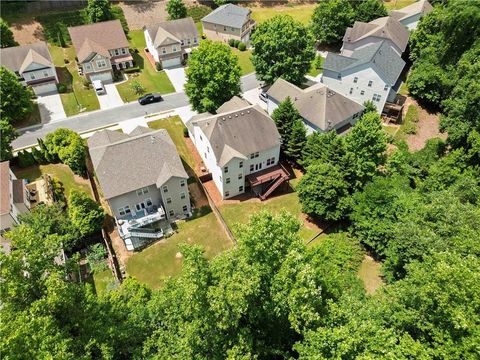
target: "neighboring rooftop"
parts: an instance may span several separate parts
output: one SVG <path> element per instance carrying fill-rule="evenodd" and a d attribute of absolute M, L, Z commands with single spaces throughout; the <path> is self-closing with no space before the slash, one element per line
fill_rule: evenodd
<path fill-rule="evenodd" d="M 8 214 L 10 211 L 10 173 L 9 175 L 10 170 L 9 161 L 5 161 L 0 163 L 0 215 Z"/>
<path fill-rule="evenodd" d="M 392 86 L 395 84 L 401 73 L 405 65 L 405 63 L 399 55 L 384 41 L 367 46 L 354 51 L 349 57 L 332 53 L 328 53 L 323 66 L 324 69 L 340 73 L 344 71 L 349 70 L 364 64 L 369 63 L 373 66 L 381 71 L 384 76 L 384 79 Z"/>
<path fill-rule="evenodd" d="M 31 44 L 12 47 L 4 48 L 0 49 L 0 64 L 15 72 L 22 73 L 30 64 L 35 63 L 49 67 L 53 65 L 51 57 L 46 42 L 41 41 Z"/>
<path fill-rule="evenodd" d="M 406 19 L 413 16 L 420 14 L 424 15 L 428 13 L 433 10 L 432 5 L 426 0 L 420 0 L 410 5 L 405 7 L 398 10 L 394 10 L 390 11 L 390 16 L 394 18 L 399 21 Z"/>
<path fill-rule="evenodd" d="M 409 31 L 396 19 L 390 16 L 386 16 L 374 20 L 368 23 L 360 22 L 356 21 L 352 27 L 347 28 L 343 40 L 346 43 L 354 43 L 360 40 L 371 36 L 374 37 L 383 38 L 391 40 L 403 53 L 406 49 L 409 37 Z"/>
<path fill-rule="evenodd" d="M 129 44 L 119 20 L 108 21 L 90 24 L 73 27 L 69 27 L 68 30 L 79 62 L 83 62 L 89 57 L 91 53 L 97 53 L 109 58 L 109 50 L 128 47 Z"/>
<path fill-rule="evenodd" d="M 187 127 L 192 130 L 194 126 L 199 126 L 209 141 L 219 166 L 224 166 L 234 157 L 245 159 L 251 154 L 260 151 L 270 149 L 280 144 L 280 136 L 275 124 L 268 114 L 257 105 L 249 105 L 245 106 L 240 99 L 235 97 L 218 109 L 229 109 L 229 111 L 219 113 L 215 115 L 206 113 L 195 116 L 187 123 Z"/>
<path fill-rule="evenodd" d="M 199 35 L 193 19 L 190 17 L 163 22 L 156 24 L 145 26 L 146 29 L 156 48 L 157 47 L 163 45 L 167 45 L 176 43 L 180 43 L 182 39 L 189 39 L 198 38 Z"/>
<path fill-rule="evenodd" d="M 108 199 L 152 185 L 159 187 L 172 177 L 188 178 L 174 144 L 166 130 L 154 130 L 143 127 L 137 127 L 129 134 L 124 134 L 109 130 L 104 130 L 97 132 L 88 139 L 89 151 L 96 174 L 106 199 Z"/>
<path fill-rule="evenodd" d="M 251 11 L 250 9 L 231 4 L 231 3 L 220 6 L 200 20 L 203 22 L 206 22 L 215 24 L 237 28 L 241 28 L 248 20 L 248 16 Z"/>
<path fill-rule="evenodd" d="M 330 89 L 325 85 L 320 83 L 312 86 L 306 89 L 301 89 L 283 79 L 279 78 L 268 90 L 267 95 L 280 102 L 289 97 L 303 118 L 323 130 L 327 130 L 332 128 L 346 119 L 364 110 L 364 106 Z"/>

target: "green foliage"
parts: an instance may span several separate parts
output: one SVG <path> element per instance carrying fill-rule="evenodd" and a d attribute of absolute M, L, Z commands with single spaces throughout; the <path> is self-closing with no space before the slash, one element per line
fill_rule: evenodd
<path fill-rule="evenodd" d="M 31 166 L 35 164 L 36 163 L 35 159 L 32 154 L 32 153 L 25 150 L 22 150 L 17 153 L 18 166 L 21 168 L 23 168 Z"/>
<path fill-rule="evenodd" d="M 297 162 L 302 159 L 303 152 L 306 142 L 306 130 L 302 120 L 298 119 L 293 123 L 291 130 L 287 144 L 286 143 L 285 155 Z"/>
<path fill-rule="evenodd" d="M 135 94 L 140 95 L 144 94 L 145 93 L 145 89 L 144 87 L 139 81 L 135 80 L 131 82 L 130 87 L 134 92 Z"/>
<path fill-rule="evenodd" d="M 377 110 L 376 106 L 373 102 L 372 100 L 368 100 L 363 103 L 364 109 L 364 113 L 373 112 L 377 112 Z"/>
<path fill-rule="evenodd" d="M 15 41 L 12 31 L 9 28 L 9 24 L 1 18 L 0 19 L 0 47 L 2 48 L 16 46 L 19 44 Z"/>
<path fill-rule="evenodd" d="M 238 50 L 241 51 L 245 51 L 246 49 L 246 44 L 242 42 L 241 41 L 238 45 Z"/>
<path fill-rule="evenodd" d="M 355 17 L 355 21 L 365 22 L 369 22 L 376 19 L 381 17 L 388 16 L 388 13 L 386 9 L 383 1 L 379 0 L 362 0 L 360 1 L 353 1 L 352 5 L 354 9 Z"/>
<path fill-rule="evenodd" d="M 355 16 L 355 13 L 349 0 L 334 0 L 326 2 L 320 2 L 315 9 L 311 21 L 311 30 L 316 40 L 324 44 L 331 44 L 339 42 L 344 35 L 346 28 L 351 25 Z"/>
<path fill-rule="evenodd" d="M 92 272 L 100 272 L 107 269 L 108 267 L 106 263 L 107 252 L 103 244 L 98 243 L 93 245 L 88 248 L 87 258 L 90 268 Z"/>
<path fill-rule="evenodd" d="M 12 147 L 11 143 L 19 136 L 15 129 L 10 123 L 10 122 L 2 117 L 0 120 L 0 161 L 4 161 L 12 159 Z"/>
<path fill-rule="evenodd" d="M 210 7 L 203 5 L 197 5 L 195 6 L 191 6 L 187 8 L 187 15 L 188 17 L 192 17 L 194 22 L 198 22 L 204 17 L 209 14 L 212 10 Z"/>
<path fill-rule="evenodd" d="M 33 111 L 33 103 L 32 98 L 33 94 L 31 90 L 20 83 L 17 76 L 10 70 L 2 66 L 0 69 L 0 83 L 2 84 L 0 88 L 0 99 L 1 104 L 0 109 L 0 114 L 2 121 L 6 121 L 8 119 L 12 124 L 23 119 Z"/>
<path fill-rule="evenodd" d="M 284 101 L 282 101 L 272 114 L 272 118 L 276 125 L 281 137 L 281 150 L 288 156 L 290 156 L 295 159 L 299 159 L 301 148 L 296 148 L 294 143 L 297 139 L 304 143 L 305 141 L 305 133 L 301 131 L 298 125 L 295 125 L 299 122 L 303 125 L 301 116 L 291 100 L 288 96 Z M 292 153 L 287 152 L 290 147 L 292 149 Z M 295 126 L 298 128 L 293 132 Z"/>
<path fill-rule="evenodd" d="M 187 17 L 187 9 L 185 5 L 182 0 L 169 0 L 166 7 L 169 17 L 170 20 L 174 20 L 183 18 Z"/>
<path fill-rule="evenodd" d="M 316 132 L 311 133 L 307 138 L 307 141 L 303 153 L 303 157 L 301 162 L 302 166 L 307 167 L 316 162 L 330 163 L 336 165 L 342 164 L 345 153 L 345 149 L 344 138 L 337 135 L 336 131 L 332 130 L 324 133 Z"/>
<path fill-rule="evenodd" d="M 228 40 L 228 42 L 229 46 L 234 47 L 235 43 L 235 39 L 231 38 Z"/>
<path fill-rule="evenodd" d="M 69 197 L 68 212 L 72 224 L 79 233 L 81 237 L 86 237 L 100 231 L 105 218 L 105 214 L 102 207 L 93 200 L 85 193 L 81 191 L 72 190 Z"/>
<path fill-rule="evenodd" d="M 313 46 L 314 41 L 307 28 L 287 15 L 278 15 L 259 25 L 253 34 L 251 40 L 251 44 L 254 49 L 252 59 L 258 79 L 264 81 L 268 84 L 272 84 L 277 79 L 281 77 L 288 81 L 298 85 L 302 84 L 305 75 L 310 69 L 311 63 L 315 56 L 315 52 Z"/>
<path fill-rule="evenodd" d="M 238 48 L 241 41 L 237 39 L 234 39 L 234 47 L 237 48 Z"/>
<path fill-rule="evenodd" d="M 325 220 L 339 220 L 344 218 L 348 215 L 349 203 L 349 185 L 345 180 L 341 170 L 336 166 L 331 163 L 314 163 L 307 168 L 307 171 L 300 181 L 296 189 L 304 212 L 321 218 Z"/>
<path fill-rule="evenodd" d="M 110 0 L 88 0 L 88 4 L 86 8 L 86 15 L 90 23 L 95 23 L 105 21 L 113 19 L 113 15 L 111 9 Z"/>
<path fill-rule="evenodd" d="M 189 65 L 186 71 L 186 75 L 187 81 L 185 85 L 185 91 L 194 110 L 201 112 L 209 111 L 213 112 L 222 104 L 240 93 L 240 68 L 238 64 L 238 59 L 228 46 L 218 42 L 206 41 L 202 41 L 198 47 L 192 51 L 188 61 Z"/>
<path fill-rule="evenodd" d="M 82 138 L 78 134 L 71 130 L 64 128 L 58 128 L 53 132 L 46 135 L 44 142 L 45 147 L 52 162 L 59 161 L 69 166 L 74 173 L 78 175 L 86 175 L 86 155 L 87 151 L 86 146 Z"/>

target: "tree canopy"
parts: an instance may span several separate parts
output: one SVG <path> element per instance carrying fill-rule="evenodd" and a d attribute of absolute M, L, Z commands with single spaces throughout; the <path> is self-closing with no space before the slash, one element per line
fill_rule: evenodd
<path fill-rule="evenodd" d="M 86 14 L 88 18 L 91 23 L 95 23 L 109 20 L 113 19 L 113 16 L 110 1 L 108 0 L 89 0 L 86 9 Z"/>
<path fill-rule="evenodd" d="M 167 11 L 169 15 L 169 20 L 174 20 L 183 18 L 187 17 L 187 8 L 183 2 L 182 0 L 169 0 L 167 4 Z"/>
<path fill-rule="evenodd" d="M 14 123 L 24 118 L 33 111 L 33 103 L 32 98 L 33 94 L 31 90 L 20 83 L 17 76 L 11 71 L 1 65 L 0 70 L 0 81 L 2 85 L 0 88 L 0 98 L 1 100 L 0 115 L 3 120 L 7 120 Z"/>
<path fill-rule="evenodd" d="M 225 102 L 231 99 L 232 97 L 240 94 L 240 69 L 237 58 L 228 46 L 219 42 L 214 42 L 207 40 L 201 42 L 199 46 L 191 52 L 188 62 L 188 67 L 186 70 L 186 78 L 185 91 L 194 110 L 201 112 L 213 112 Z"/>
<path fill-rule="evenodd" d="M 53 161 L 60 161 L 69 166 L 74 173 L 82 176 L 86 174 L 86 161 L 87 149 L 84 140 L 75 132 L 69 129 L 63 128 L 57 128 L 54 132 L 47 134 L 43 143 L 47 152 L 46 157 Z"/>
<path fill-rule="evenodd" d="M 307 28 L 299 22 L 287 15 L 276 15 L 271 19 L 266 21 L 258 26 L 252 35 L 251 44 L 254 49 L 252 57 L 252 62 L 255 68 L 257 78 L 269 84 L 271 84 L 280 77 L 288 81 L 298 85 L 302 84 L 306 73 L 308 72 L 315 57 L 315 52 L 313 46 L 313 40 Z"/>
<path fill-rule="evenodd" d="M 9 27 L 8 23 L 1 18 L 0 19 L 0 47 L 2 48 L 16 46 L 19 44 L 14 40 L 14 38 L 13 34 Z"/>
<path fill-rule="evenodd" d="M 0 121 L 0 161 L 4 161 L 12 159 L 12 147 L 11 143 L 19 136 L 15 129 L 10 123 L 10 122 L 2 118 Z"/>
<path fill-rule="evenodd" d="M 311 21 L 311 30 L 316 40 L 325 44 L 331 44 L 340 41 L 344 35 L 346 28 L 352 24 L 355 15 L 353 9 L 349 0 L 334 0 L 328 1 L 319 2 L 314 11 Z"/>

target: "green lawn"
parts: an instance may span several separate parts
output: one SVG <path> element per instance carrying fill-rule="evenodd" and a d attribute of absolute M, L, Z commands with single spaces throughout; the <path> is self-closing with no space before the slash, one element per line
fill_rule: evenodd
<path fill-rule="evenodd" d="M 384 284 L 383 280 L 381 276 L 381 264 L 369 256 L 365 256 L 362 262 L 358 271 L 358 276 L 364 284 L 365 290 L 368 294 L 372 294 L 379 288 Z"/>
<path fill-rule="evenodd" d="M 252 13 L 252 18 L 259 24 L 279 14 L 287 14 L 304 24 L 308 24 L 309 23 L 315 7 L 315 4 L 308 4 L 304 5 L 300 5 L 292 6 L 294 5 L 264 6 L 266 7 L 253 6 L 251 7 Z"/>
<path fill-rule="evenodd" d="M 242 52 L 235 48 L 231 48 L 234 53 L 238 58 L 239 63 L 241 70 L 241 75 L 245 75 L 254 72 L 255 70 L 250 58 L 252 54 L 250 50 L 246 50 Z"/>
<path fill-rule="evenodd" d="M 401 87 L 400 85 L 399 93 L 402 95 L 407 96 L 409 92 L 408 89 L 406 82 L 402 82 Z"/>
<path fill-rule="evenodd" d="M 99 109 L 100 107 L 97 96 L 92 88 L 86 89 L 83 85 L 84 78 L 78 74 L 77 67 L 75 61 L 75 51 L 73 47 L 62 48 L 58 46 L 49 45 L 50 52 L 57 70 L 60 83 L 66 84 L 67 92 L 60 94 L 63 106 L 67 116 L 77 115 L 81 110 L 86 111 L 91 111 Z M 64 63 L 66 58 L 69 63 Z"/>
<path fill-rule="evenodd" d="M 165 279 L 172 276 L 175 276 L 180 273 L 182 261 L 177 255 L 179 251 L 178 245 L 184 243 L 201 245 L 205 251 L 207 258 L 211 258 L 216 255 L 232 246 L 232 244 L 221 227 L 216 218 L 209 208 L 202 208 L 203 215 L 197 211 L 193 218 L 186 221 L 182 221 L 178 223 L 177 233 L 166 239 L 161 240 L 140 252 L 133 255 L 126 262 L 126 267 L 128 275 L 136 278 L 136 279 L 154 289 L 161 287 Z"/>
<path fill-rule="evenodd" d="M 279 214 L 282 210 L 286 210 L 295 216 L 300 220 L 302 220 L 301 206 L 296 192 L 290 192 L 292 193 L 276 196 L 275 196 L 263 202 L 256 199 L 245 201 L 239 203 L 222 205 L 219 209 L 227 224 L 235 234 L 234 224 L 238 223 L 247 223 L 251 214 L 258 212 L 262 210 L 267 210 L 275 214 Z M 301 238 L 307 241 L 317 234 L 316 230 L 301 226 L 300 233 Z"/>
<path fill-rule="evenodd" d="M 94 272 L 93 277 L 93 281 L 97 295 L 99 295 L 105 293 L 111 284 L 115 284 L 115 280 L 110 269 L 106 269 L 106 270 L 98 272 Z"/>
<path fill-rule="evenodd" d="M 201 38 L 203 34 L 203 27 L 201 22 L 197 22 L 195 23 L 199 36 L 199 38 Z"/>
<path fill-rule="evenodd" d="M 168 77 L 164 71 L 157 72 L 148 60 L 143 50 L 146 46 L 143 30 L 134 30 L 129 33 L 130 43 L 130 49 L 132 50 L 136 49 L 139 51 L 133 54 L 135 65 L 140 68 L 140 72 L 128 74 L 129 80 L 116 86 L 124 102 L 129 102 L 135 100 L 140 96 L 131 89 L 131 84 L 133 81 L 137 81 L 145 88 L 145 93 L 157 92 L 164 94 L 175 92 L 175 90 Z"/>
<path fill-rule="evenodd" d="M 35 165 L 27 168 L 15 170 L 15 173 L 18 178 L 28 179 L 30 181 L 34 181 L 41 178 L 43 174 L 48 174 L 60 181 L 64 189 L 64 194 L 68 197 L 72 189 L 80 190 L 86 193 L 90 196 L 92 196 L 87 178 L 86 180 L 74 174 L 67 165 L 61 164 L 49 164 L 47 165 Z"/>
<path fill-rule="evenodd" d="M 406 6 L 410 5 L 416 1 L 418 0 L 384 0 L 385 8 L 386 6 L 387 10 L 395 10 L 400 9 Z"/>
<path fill-rule="evenodd" d="M 185 127 L 182 121 L 179 116 L 174 116 L 166 118 L 149 122 L 148 126 L 153 129 L 166 129 L 176 146 L 179 154 L 184 161 L 193 169 L 195 166 L 195 162 L 194 158 L 192 154 L 189 150 L 184 140 L 183 132 Z"/>

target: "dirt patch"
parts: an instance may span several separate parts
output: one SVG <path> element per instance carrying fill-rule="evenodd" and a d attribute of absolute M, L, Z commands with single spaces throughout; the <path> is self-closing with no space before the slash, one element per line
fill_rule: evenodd
<path fill-rule="evenodd" d="M 365 255 L 365 256 L 360 266 L 358 273 L 359 278 L 363 281 L 365 289 L 368 294 L 372 294 L 379 288 L 384 284 L 383 278 L 381 276 L 381 263 L 376 261 L 369 255 Z"/>
<path fill-rule="evenodd" d="M 14 39 L 21 45 L 31 44 L 36 42 L 45 40 L 43 33 L 43 28 L 40 23 L 33 19 L 23 20 L 11 24 L 10 29 L 14 35 Z"/>
<path fill-rule="evenodd" d="M 109 233 L 109 234 L 114 251 L 120 266 L 121 270 L 124 270 L 127 259 L 135 253 L 132 251 L 128 251 L 123 240 L 116 229 L 112 229 Z"/>
<path fill-rule="evenodd" d="M 444 139 L 448 138 L 446 133 L 441 133 L 439 129 L 439 113 L 432 113 L 421 107 L 415 100 L 408 96 L 405 103 L 403 117 L 404 117 L 409 105 L 414 105 L 418 108 L 419 120 L 417 124 L 417 130 L 416 134 L 406 136 L 406 141 L 411 151 L 417 151 L 423 148 L 427 140 L 433 138 L 438 137 Z"/>

